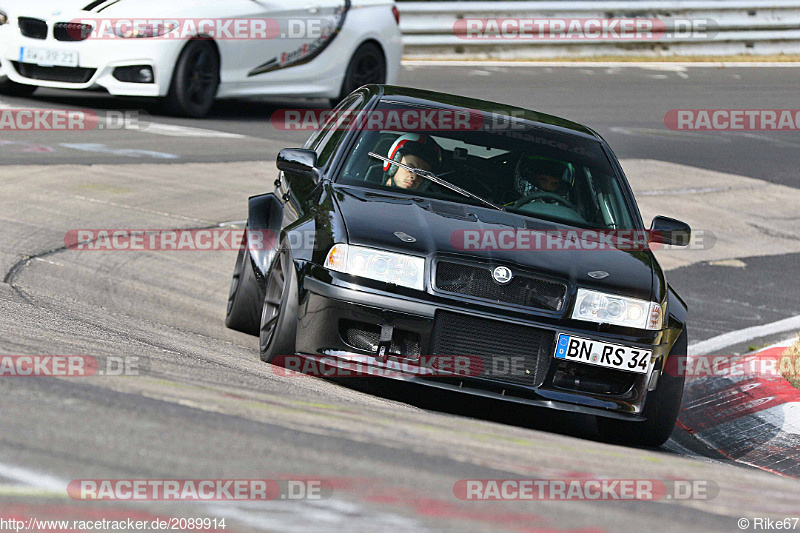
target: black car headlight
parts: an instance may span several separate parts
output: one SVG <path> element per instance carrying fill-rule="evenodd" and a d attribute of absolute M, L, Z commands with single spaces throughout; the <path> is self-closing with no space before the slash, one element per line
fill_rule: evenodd
<path fill-rule="evenodd" d="M 663 324 L 663 309 L 659 303 L 579 288 L 572 315 L 572 319 L 650 330 L 660 330 Z"/>
<path fill-rule="evenodd" d="M 424 290 L 425 258 L 358 246 L 349 245 L 341 243 L 333 246 L 327 256 L 324 264 L 325 268 L 335 271 L 420 290 Z"/>

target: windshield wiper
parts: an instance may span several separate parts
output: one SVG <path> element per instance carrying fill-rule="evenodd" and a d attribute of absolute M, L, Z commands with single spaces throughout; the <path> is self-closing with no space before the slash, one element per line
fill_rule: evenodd
<path fill-rule="evenodd" d="M 505 211 L 505 208 L 485 199 L 443 179 L 438 175 L 426 170 L 416 168 L 397 162 L 370 151 L 369 156 L 379 159 L 383 161 L 400 167 L 421 177 L 455 192 L 463 196 L 471 198 L 500 211 Z"/>

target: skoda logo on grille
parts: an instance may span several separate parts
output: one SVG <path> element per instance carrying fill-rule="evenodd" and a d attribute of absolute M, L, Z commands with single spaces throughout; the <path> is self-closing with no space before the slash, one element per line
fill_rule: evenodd
<path fill-rule="evenodd" d="M 510 282 L 513 276 L 513 275 L 510 269 L 504 266 L 498 266 L 493 271 L 493 277 L 496 282 L 500 284 L 506 284 Z"/>

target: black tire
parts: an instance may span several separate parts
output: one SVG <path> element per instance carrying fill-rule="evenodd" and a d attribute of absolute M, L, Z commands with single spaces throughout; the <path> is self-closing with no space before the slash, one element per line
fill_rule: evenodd
<path fill-rule="evenodd" d="M 355 52 L 348 65 L 339 96 L 330 100 L 331 107 L 334 107 L 353 91 L 364 85 L 371 84 L 385 84 L 387 72 L 386 61 L 382 50 L 377 44 L 370 42 L 362 44 Z"/>
<path fill-rule="evenodd" d="M 259 334 L 260 358 L 266 362 L 272 362 L 275 357 L 295 354 L 298 310 L 298 300 L 297 277 L 294 265 L 287 247 L 283 246 L 275 257 L 268 273 Z"/>
<path fill-rule="evenodd" d="M 38 86 L 17 83 L 4 76 L 0 81 L 0 95 L 16 97 L 27 97 L 32 95 L 38 88 Z"/>
<path fill-rule="evenodd" d="M 648 420 L 641 422 L 630 422 L 621 420 L 597 417 L 596 421 L 599 433 L 604 440 L 617 443 L 657 447 L 665 443 L 669 438 L 674 428 L 680 410 L 685 380 L 685 371 L 679 375 L 676 369 L 686 366 L 677 364 L 678 359 L 687 356 L 687 333 L 685 328 L 671 349 L 667 364 L 667 368 L 660 377 L 656 389 L 648 393 L 645 404 L 644 414 Z"/>
<path fill-rule="evenodd" d="M 188 43 L 181 53 L 176 65 L 168 94 L 164 101 L 167 112 L 174 115 L 193 118 L 201 118 L 207 115 L 214 103 L 220 82 L 220 58 L 216 46 L 209 40 L 193 40 Z"/>
<path fill-rule="evenodd" d="M 261 307 L 263 303 L 259 290 L 248 251 L 246 233 L 237 257 L 237 261 L 232 279 L 227 305 L 225 325 L 229 328 L 255 336 L 259 335 L 259 324 L 261 313 Z"/>

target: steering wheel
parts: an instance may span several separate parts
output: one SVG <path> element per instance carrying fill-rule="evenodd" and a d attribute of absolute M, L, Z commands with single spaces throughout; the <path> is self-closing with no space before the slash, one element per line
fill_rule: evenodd
<path fill-rule="evenodd" d="M 537 191 L 526 196 L 516 201 L 513 206 L 514 208 L 518 208 L 533 201 L 533 200 L 540 199 L 554 203 L 560 204 L 573 210 L 577 211 L 577 207 L 573 203 L 556 193 L 544 191 Z"/>

